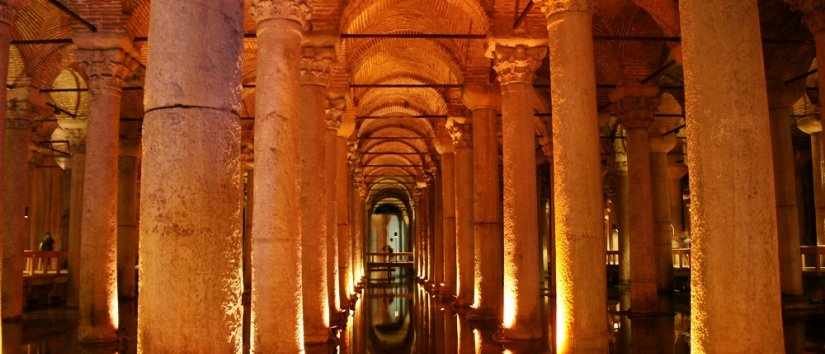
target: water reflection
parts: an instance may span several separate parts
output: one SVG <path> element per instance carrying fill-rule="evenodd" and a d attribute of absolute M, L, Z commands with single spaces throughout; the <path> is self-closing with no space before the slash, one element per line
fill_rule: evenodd
<path fill-rule="evenodd" d="M 307 346 L 306 354 L 548 354 L 552 352 L 553 336 L 532 343 L 502 344 L 496 340 L 497 323 L 468 321 L 465 310 L 453 308 L 428 292 L 409 277 L 397 274 L 388 279 L 373 279 L 363 291 L 362 296 L 350 313 L 347 325 L 341 332 L 335 334 L 335 341 L 327 345 Z M 69 353 L 92 354 L 135 354 L 136 310 L 134 303 L 122 303 L 120 307 L 121 330 L 119 343 L 108 346 L 81 346 L 76 339 L 77 312 L 60 309 L 42 310 L 28 313 L 22 322 L 3 324 L 3 354 L 48 354 Z M 689 354 L 690 320 L 687 297 L 678 297 L 673 301 L 661 301 L 658 315 L 642 317 L 628 315 L 626 306 L 618 295 L 609 304 L 608 318 L 610 343 L 609 352 L 613 354 Z M 825 315 L 821 311 L 817 314 L 802 314 L 784 313 L 786 354 L 825 353 Z M 547 335 L 552 333 L 552 297 L 545 297 L 543 309 Z"/>

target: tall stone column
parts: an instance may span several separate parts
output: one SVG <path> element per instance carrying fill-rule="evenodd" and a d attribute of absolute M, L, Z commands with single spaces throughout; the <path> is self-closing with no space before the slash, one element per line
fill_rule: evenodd
<path fill-rule="evenodd" d="M 668 154 L 676 146 L 677 142 L 675 135 L 671 134 L 661 136 L 657 129 L 649 139 L 650 145 L 650 155 L 651 187 L 653 203 L 653 213 L 657 270 L 657 287 L 660 293 L 668 293 L 672 291 L 673 275 L 672 242 L 674 233 L 671 219 L 670 188 L 670 180 L 668 176 L 669 167 Z"/>
<path fill-rule="evenodd" d="M 628 169 L 628 164 L 626 150 L 615 154 L 616 192 L 615 206 L 619 233 L 619 251 L 620 255 L 619 272 L 619 282 L 623 292 L 629 289 L 631 278 L 630 266 L 631 262 L 630 259 L 631 251 L 629 226 L 630 224 L 630 197 Z M 625 140 L 621 140 L 615 144 L 622 144 L 623 150 Z M 623 306 L 629 306 L 629 304 L 623 304 Z"/>
<path fill-rule="evenodd" d="M 693 353 L 783 353 L 783 344 L 776 226 L 774 178 L 770 142 L 770 125 L 757 0 L 684 0 L 679 2 L 685 84 L 688 161 L 691 197 L 691 348 Z"/>
<path fill-rule="evenodd" d="M 431 195 L 432 201 L 430 220 L 433 220 L 432 228 L 431 247 L 431 277 L 430 275 L 431 284 L 437 289 L 444 280 L 444 252 L 445 254 L 443 239 L 444 231 L 443 207 L 442 194 L 443 177 L 438 173 L 434 173 L 432 193 Z"/>
<path fill-rule="evenodd" d="M 67 248 L 68 267 L 69 277 L 67 285 L 67 308 L 77 308 L 79 301 L 80 266 L 82 261 L 80 255 L 82 228 L 83 189 L 86 148 L 86 138 L 87 119 L 77 119 L 59 118 L 58 123 L 59 127 L 53 135 L 53 139 L 60 133 L 68 143 L 68 149 L 71 155 L 69 163 L 70 174 L 70 193 L 69 224 Z"/>
<path fill-rule="evenodd" d="M 536 180 L 536 152 L 534 114 L 528 99 L 533 93 L 532 83 L 535 71 L 541 64 L 546 52 L 545 46 L 532 47 L 521 43 L 510 45 L 492 42 L 491 47 L 494 58 L 494 69 L 497 73 L 501 89 L 503 171 L 504 258 L 502 335 L 509 340 L 530 340 L 540 338 L 542 334 L 539 301 L 540 274 L 539 270 L 540 254 L 539 243 Z"/>
<path fill-rule="evenodd" d="M 118 292 L 120 297 L 131 299 L 137 296 L 137 283 L 135 267 L 137 265 L 139 244 L 138 239 L 138 195 L 137 191 L 138 185 L 138 174 L 140 149 L 138 133 L 136 129 L 125 131 L 127 138 L 121 139 L 118 167 L 119 172 L 118 179 L 118 238 L 117 242 L 118 268 Z"/>
<path fill-rule="evenodd" d="M 335 162 L 336 174 L 335 195 L 338 243 L 339 258 L 340 292 L 341 303 L 346 305 L 349 301 L 353 290 L 352 258 L 351 256 L 352 242 L 349 223 L 351 202 L 349 197 L 351 181 L 349 174 L 347 163 L 347 152 L 346 137 L 336 136 Z"/>
<path fill-rule="evenodd" d="M 417 190 L 420 194 L 419 202 L 416 209 L 416 220 L 417 234 L 421 241 L 421 280 L 425 281 L 425 282 L 429 280 L 430 254 L 430 241 L 431 233 L 429 232 L 431 220 L 430 217 L 430 201 L 428 188 L 422 185 L 423 188 L 418 188 Z"/>
<path fill-rule="evenodd" d="M 455 201 L 455 151 L 449 141 L 444 144 L 444 150 L 440 151 L 441 157 L 441 193 L 440 197 L 441 203 L 441 213 L 443 222 L 442 227 L 442 247 L 443 261 L 442 265 L 443 275 L 440 292 L 444 295 L 454 295 L 456 290 L 456 224 Z"/>
<path fill-rule="evenodd" d="M 363 280 L 365 273 L 364 254 L 364 250 L 366 223 L 366 219 L 365 215 L 367 191 L 366 186 L 363 182 L 356 179 L 355 192 L 353 195 L 353 208 L 352 206 L 353 218 L 352 222 L 353 228 L 353 247 L 352 256 L 355 269 L 355 280 L 356 284 L 360 284 Z"/>
<path fill-rule="evenodd" d="M 456 218 L 456 254 L 457 280 L 456 303 L 460 306 L 471 306 L 474 301 L 474 228 L 473 213 L 473 166 L 472 127 L 466 118 L 451 117 L 446 124 L 453 142 L 455 153 L 454 200 L 454 211 Z"/>
<path fill-rule="evenodd" d="M 301 52 L 302 31 L 307 24 L 310 11 L 308 3 L 300 0 L 289 1 L 255 0 L 251 6 L 257 23 L 258 65 L 256 83 L 255 161 L 252 245 L 252 269 L 253 279 L 252 300 L 253 324 L 252 345 L 255 353 L 284 352 L 301 352 L 304 346 L 302 279 L 302 252 L 300 194 L 299 141 L 301 114 L 299 71 Z"/>
<path fill-rule="evenodd" d="M 792 115 L 793 111 L 793 99 L 798 99 L 796 95 L 789 95 L 788 89 L 784 87 L 784 83 L 778 83 L 776 88 L 769 91 L 769 101 L 770 129 L 772 146 L 774 181 L 776 197 L 776 206 L 780 278 L 781 290 L 784 295 L 793 296 L 803 296 L 803 287 L 800 248 L 800 219 L 797 201 L 797 188 L 796 165 L 792 137 L 792 130 L 795 119 Z"/>
<path fill-rule="evenodd" d="M 474 263 L 474 317 L 500 320 L 502 315 L 503 240 L 501 229 L 501 211 L 499 164 L 499 148 L 496 117 L 496 112 L 499 102 L 499 98 L 491 87 L 475 85 L 465 87 L 463 94 L 464 105 L 472 112 L 473 178 Z"/>
<path fill-rule="evenodd" d="M 11 99 L 6 110 L 5 125 L 5 139 L 2 160 L 3 171 L 1 169 L 4 192 L 0 202 L 5 204 L 2 228 L 2 271 L 2 317 L 3 321 L 18 320 L 22 317 L 24 304 L 23 281 L 23 272 L 25 264 L 24 251 L 29 248 L 29 236 L 30 228 L 27 212 L 30 208 L 31 172 L 29 162 L 31 157 L 30 148 L 32 141 L 32 115 L 26 102 L 17 102 Z"/>
<path fill-rule="evenodd" d="M 669 182 L 668 192 L 670 207 L 670 213 L 674 236 L 678 238 L 685 230 L 685 222 L 683 212 L 683 201 L 682 196 L 683 192 L 682 187 L 682 179 L 688 173 L 687 166 L 683 164 L 671 162 L 668 168 L 668 174 Z"/>
<path fill-rule="evenodd" d="M 603 211 L 599 139 L 596 103 L 596 89 L 592 33 L 592 13 L 591 2 L 587 0 L 545 1 L 540 4 L 548 22 L 551 93 L 553 122 L 554 190 L 556 285 L 556 353 L 603 353 L 607 351 L 606 297 L 605 236 L 602 230 Z"/>
<path fill-rule="evenodd" d="M 156 0 L 151 2 L 149 34 L 152 49 L 148 58 L 145 87 L 140 190 L 139 261 L 139 279 L 137 353 L 238 353 L 242 351 L 243 315 L 243 232 L 241 140 L 242 132 L 238 111 L 240 104 L 243 5 L 235 1 L 222 1 L 210 3 L 172 0 Z M 296 326 L 289 327 L 291 332 L 273 330 L 265 325 L 272 316 L 257 316 L 253 298 L 253 328 L 267 331 L 267 340 L 288 341 Z M 262 276 L 286 294 L 289 288 L 279 276 L 294 277 L 297 270 L 270 264 L 271 273 Z M 255 155 L 256 173 L 281 165 Z M 277 321 L 282 324 L 291 322 L 292 306 L 279 309 Z M 285 193 L 285 189 L 274 187 L 266 178 L 255 175 L 255 185 Z M 287 79 L 258 81 L 258 94 L 266 93 L 271 82 L 284 83 Z M 269 305 L 295 301 L 292 296 L 266 297 Z M 252 332 L 255 349 L 276 352 L 259 341 L 259 332 Z M 256 131 L 268 131 L 265 118 L 257 116 Z M 258 29 L 259 50 L 266 46 L 267 33 Z M 255 221 L 255 227 L 264 226 L 274 216 L 270 213 Z M 256 138 L 254 143 L 265 145 L 256 151 L 272 151 L 265 138 Z M 270 255 L 269 263 L 289 258 L 286 254 Z M 260 76 L 270 56 L 261 54 Z M 266 199 L 267 194 L 255 191 L 255 202 Z M 258 112 L 267 112 L 268 103 L 255 105 Z M 262 241 L 258 248 L 268 250 L 267 244 Z M 253 212 L 268 211 L 264 206 Z M 256 288 L 258 296 L 265 291 Z"/>
<path fill-rule="evenodd" d="M 800 130 L 810 135 L 811 139 L 811 155 L 813 175 L 813 181 L 815 212 L 815 221 L 817 245 L 825 245 L 825 181 L 823 181 L 823 173 L 825 173 L 825 155 L 820 148 L 824 142 L 825 137 L 822 133 L 822 126 L 820 121 L 816 120 L 817 127 L 813 130 L 804 129 L 800 126 Z"/>
<path fill-rule="evenodd" d="M 331 315 L 339 312 L 341 308 L 339 281 L 339 244 L 337 228 L 336 205 L 336 185 L 342 178 L 337 175 L 336 160 L 338 156 L 336 152 L 337 132 L 341 125 L 343 110 L 345 102 L 343 97 L 329 98 L 329 107 L 325 112 L 326 131 L 324 133 L 324 169 L 325 181 L 324 188 L 326 196 L 326 236 L 328 260 L 327 265 L 327 281 L 329 310 Z"/>
<path fill-rule="evenodd" d="M 819 122 L 808 121 L 805 127 L 800 128 L 811 136 L 811 146 L 814 177 L 814 200 L 816 207 L 816 219 L 817 245 L 825 245 L 825 181 L 823 177 L 825 173 L 825 135 L 821 134 L 822 128 L 821 122 L 825 116 L 825 110 L 820 109 Z M 816 0 L 785 0 L 804 14 L 804 20 L 814 37 L 817 63 L 825 63 L 825 5 Z M 821 72 L 818 76 L 819 83 L 818 88 L 820 98 L 825 98 L 825 76 Z"/>
<path fill-rule="evenodd" d="M 658 88 L 654 86 L 624 85 L 611 92 L 610 98 L 619 111 L 621 122 L 625 129 L 628 172 L 629 204 L 626 212 L 629 212 L 629 242 L 624 243 L 630 247 L 622 251 L 630 255 L 622 260 L 629 261 L 630 279 L 629 287 L 630 295 L 630 310 L 636 313 L 650 313 L 656 311 L 657 301 L 657 264 L 656 237 L 654 231 L 652 185 L 651 180 L 651 160 L 649 136 L 649 129 L 658 105 Z"/>
<path fill-rule="evenodd" d="M 82 238 L 80 246 L 80 256 L 83 262 L 80 268 L 79 309 L 80 314 L 78 332 L 80 340 L 84 342 L 111 342 L 117 340 L 118 318 L 117 273 L 118 159 L 120 107 L 124 79 L 137 67 L 139 55 L 131 46 L 130 41 L 124 36 L 104 34 L 84 34 L 73 39 L 78 48 L 76 58 L 86 74 L 90 90 L 89 117 L 88 122 L 82 217 Z"/>

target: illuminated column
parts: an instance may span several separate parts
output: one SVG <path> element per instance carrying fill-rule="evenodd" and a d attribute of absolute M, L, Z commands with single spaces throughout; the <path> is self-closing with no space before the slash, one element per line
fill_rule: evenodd
<path fill-rule="evenodd" d="M 339 262 L 343 261 L 339 257 L 339 238 L 337 230 L 336 189 L 336 183 L 341 183 L 343 176 L 337 174 L 336 160 L 338 156 L 336 152 L 337 138 L 337 133 L 341 123 L 344 101 L 343 97 L 328 100 L 330 104 L 325 116 L 326 130 L 324 134 L 324 166 L 325 183 L 324 188 L 326 196 L 326 234 L 328 261 L 327 266 L 328 301 L 330 313 L 337 313 L 341 308 L 341 292 L 339 277 Z"/>
<path fill-rule="evenodd" d="M 630 216 L 629 201 L 630 197 L 627 154 L 624 145 L 624 139 L 617 141 L 616 145 L 622 145 L 622 151 L 615 154 L 616 181 L 617 186 L 615 203 L 617 219 L 617 223 L 619 228 L 619 249 L 620 253 L 619 276 L 620 286 L 624 292 L 629 288 L 631 279 L 630 268 L 630 234 L 629 230 L 630 220 Z M 629 306 L 629 304 L 622 304 L 622 306 Z"/>
<path fill-rule="evenodd" d="M 89 117 L 88 122 L 82 217 L 82 236 L 80 254 L 82 261 L 79 277 L 79 320 L 78 335 L 82 342 L 109 342 L 117 340 L 118 317 L 117 270 L 118 156 L 120 109 L 123 82 L 126 76 L 137 67 L 139 55 L 131 46 L 129 39 L 123 36 L 99 34 L 77 36 L 74 41 L 78 48 L 76 58 L 87 75 L 90 89 Z"/>
<path fill-rule="evenodd" d="M 674 234 L 678 239 L 685 230 L 685 225 L 683 211 L 683 201 L 682 196 L 683 192 L 682 187 L 682 178 L 688 173 L 687 166 L 681 163 L 676 163 L 670 162 L 668 169 L 668 173 L 669 183 L 668 192 L 670 207 L 670 216 Z"/>
<path fill-rule="evenodd" d="M 454 210 L 456 217 L 456 252 L 457 280 L 456 303 L 461 306 L 471 306 L 474 301 L 473 289 L 474 285 L 474 239 L 473 204 L 473 164 L 472 127 L 465 117 L 451 117 L 447 122 L 447 128 L 451 136 L 455 151 Z"/>
<path fill-rule="evenodd" d="M 797 186 L 796 165 L 792 137 L 792 131 L 795 119 L 793 115 L 793 101 L 799 97 L 786 87 L 781 81 L 778 88 L 770 90 L 768 94 L 769 101 L 770 129 L 772 146 L 774 181 L 776 197 L 776 206 L 780 278 L 781 290 L 783 294 L 791 296 L 803 296 L 802 269 L 800 251 L 800 227 L 799 210 L 797 204 Z"/>
<path fill-rule="evenodd" d="M 825 173 L 825 135 L 821 134 L 821 122 L 825 114 L 825 110 L 821 109 L 819 123 L 813 123 L 819 126 L 802 130 L 811 135 L 811 146 L 814 177 L 814 199 L 816 207 L 816 217 L 817 245 L 825 245 L 825 181 L 823 177 Z M 814 37 L 817 63 L 821 66 L 825 61 L 825 7 L 818 0 L 785 0 L 804 14 L 804 20 Z M 818 76 L 819 84 L 819 98 L 825 98 L 825 75 L 821 72 Z"/>
<path fill-rule="evenodd" d="M 501 88 L 503 168 L 504 261 L 502 334 L 509 340 L 528 340 L 540 338 L 542 334 L 539 300 L 540 275 L 539 270 L 540 250 L 539 246 L 536 181 L 536 154 L 534 113 L 528 99 L 534 94 L 532 84 L 535 71 L 541 64 L 546 52 L 545 46 L 530 47 L 520 43 L 509 45 L 491 42 L 491 49 L 494 56 L 494 69 L 497 73 Z"/>
<path fill-rule="evenodd" d="M 431 227 L 431 274 L 430 278 L 432 287 L 433 286 L 437 289 L 443 281 L 444 267 L 443 229 L 444 220 L 442 216 L 442 211 L 443 207 L 442 200 L 442 191 L 443 177 L 436 171 L 433 175 L 433 185 L 431 197 L 432 199 L 432 207 L 431 209 L 432 215 L 429 220 L 433 220 Z"/>
<path fill-rule="evenodd" d="M 70 179 L 70 197 L 69 224 L 67 250 L 69 279 L 67 283 L 67 308 L 78 308 L 80 263 L 80 248 L 82 235 L 81 228 L 82 220 L 83 188 L 86 147 L 86 138 L 87 119 L 58 118 L 58 127 L 52 137 L 53 141 L 62 136 L 68 143 L 68 149 L 71 155 L 68 166 L 71 171 Z"/>
<path fill-rule="evenodd" d="M 425 281 L 425 282 L 429 280 L 430 255 L 430 239 L 431 235 L 429 231 L 431 222 L 430 215 L 430 205 L 429 190 L 424 181 L 423 180 L 417 190 L 421 195 L 417 210 L 417 218 L 418 234 L 421 239 L 422 250 L 421 252 L 422 262 L 421 279 Z"/>
<path fill-rule="evenodd" d="M 591 2 L 587 0 L 544 1 L 540 4 L 548 22 L 553 134 L 556 273 L 556 353 L 607 353 L 606 295 L 605 236 L 602 230 L 603 211 L 599 139 L 596 104 L 596 89 L 592 33 L 592 13 Z"/>
<path fill-rule="evenodd" d="M 442 244 L 443 264 L 442 262 L 443 277 L 441 281 L 442 286 L 440 292 L 444 295 L 454 295 L 456 290 L 456 224 L 455 201 L 455 151 L 449 141 L 442 144 L 441 157 L 441 194 L 440 198 L 441 202 L 441 211 L 443 223 Z"/>
<path fill-rule="evenodd" d="M 5 192 L 1 194 L 0 202 L 5 204 L 5 214 L 1 215 L 3 222 L 1 227 L 3 255 L 2 260 L 2 317 L 4 321 L 21 319 L 25 300 L 23 290 L 24 250 L 29 249 L 30 226 L 27 212 L 30 208 L 30 146 L 32 142 L 32 113 L 25 98 L 19 100 L 12 98 L 7 103 L 5 122 L 5 138 L 2 159 L 3 170 L 0 170 Z M 17 90 L 13 90 L 8 96 L 14 96 Z"/>
<path fill-rule="evenodd" d="M 472 112 L 473 178 L 474 261 L 474 316 L 501 320 L 503 263 L 503 243 L 500 219 L 501 201 L 499 169 L 499 146 L 497 134 L 496 111 L 500 99 L 492 87 L 472 85 L 464 87 L 463 98 L 465 106 Z"/>
<path fill-rule="evenodd" d="M 118 180 L 118 238 L 117 242 L 118 254 L 118 280 L 119 296 L 131 299 L 137 295 L 137 282 L 135 271 L 135 267 L 137 263 L 138 248 L 138 202 L 137 198 L 139 158 L 140 150 L 138 133 L 135 128 L 126 132 L 127 138 L 121 138 L 118 166 L 119 173 Z"/>
<path fill-rule="evenodd" d="M 670 182 L 668 175 L 669 166 L 668 153 L 676 146 L 677 140 L 674 134 L 663 136 L 654 129 L 650 138 L 650 159 L 651 185 L 653 204 L 653 212 L 657 269 L 657 287 L 659 291 L 664 293 L 672 291 L 673 270 L 672 251 L 673 228 L 671 219 L 670 198 L 669 192 Z"/>
<path fill-rule="evenodd" d="M 300 181 L 300 189 L 302 268 L 304 331 L 304 339 L 306 343 L 317 343 L 326 342 L 329 338 L 329 311 L 327 281 L 327 235 L 326 218 L 322 207 L 327 204 L 325 187 L 324 160 L 324 113 L 326 102 L 326 88 L 328 84 L 331 63 L 334 59 L 334 51 L 332 47 L 316 47 L 304 46 L 302 50 L 300 70 L 301 90 L 301 112 L 299 141 L 301 166 Z"/>
<path fill-rule="evenodd" d="M 366 186 L 363 182 L 362 176 L 357 176 L 361 178 L 356 178 L 355 191 L 353 195 L 353 205 L 352 209 L 353 215 L 353 263 L 355 267 L 355 283 L 361 283 L 365 274 L 364 255 L 364 251 L 365 231 L 366 227 L 365 220 L 365 215 L 367 190 Z"/>
<path fill-rule="evenodd" d="M 771 161 L 770 127 L 757 0 L 684 0 L 679 2 L 684 66 L 688 160 L 691 200 L 691 353 L 784 353 L 778 263 L 773 165 Z"/>
<path fill-rule="evenodd" d="M 349 223 L 351 202 L 349 197 L 351 181 L 349 174 L 347 163 L 347 152 L 346 137 L 338 135 L 336 138 L 335 162 L 336 174 L 335 195 L 338 243 L 339 258 L 340 292 L 341 303 L 344 304 L 348 303 L 352 294 L 354 284 L 352 270 L 353 270 L 351 253 L 352 245 L 352 240 Z"/>
<path fill-rule="evenodd" d="M 239 2 L 221 1 L 219 6 L 202 2 L 169 0 L 156 0 L 151 3 L 149 34 L 153 50 L 149 53 L 145 82 L 145 113 L 143 124 L 140 190 L 138 327 L 137 332 L 137 353 L 239 353 L 242 349 L 243 315 L 243 235 L 241 139 L 242 133 L 238 111 L 240 104 L 243 5 Z M 271 315 L 254 317 L 252 328 L 269 330 L 267 339 L 289 340 L 291 332 L 278 331 L 264 325 Z M 263 275 L 267 282 L 286 292 L 289 286 L 278 279 L 279 275 L 294 276 L 295 272 L 269 263 L 272 276 Z M 256 172 L 267 171 L 266 166 L 281 166 L 266 159 L 255 156 Z M 255 175 L 254 185 L 284 192 L 262 176 Z M 280 309 L 277 321 L 282 324 L 290 322 L 290 308 Z M 266 298 L 270 305 L 294 300 L 293 295 Z M 267 45 L 268 33 L 258 28 L 259 51 Z M 267 120 L 259 115 L 255 122 L 257 131 L 268 131 Z M 270 56 L 261 54 L 259 76 L 268 66 Z M 273 215 L 269 213 L 255 221 L 255 227 L 265 226 Z M 268 98 L 269 86 L 258 81 L 258 94 Z M 266 201 L 271 194 L 254 192 L 254 202 Z M 271 150 L 264 136 L 254 142 L 265 145 L 255 152 Z M 256 349 L 267 348 L 253 332 Z M 254 206 L 254 212 L 267 211 L 265 203 Z M 258 112 L 267 112 L 268 104 L 257 104 Z M 279 255 L 270 258 L 281 260 L 289 255 Z M 255 288 L 258 296 L 265 291 Z M 258 248 L 267 249 L 266 242 Z"/>
<path fill-rule="evenodd" d="M 653 204 L 651 177 L 651 152 L 648 132 L 658 105 L 658 88 L 654 86 L 624 85 L 611 92 L 610 98 L 620 112 L 621 122 L 625 129 L 626 139 L 629 196 L 626 212 L 629 212 L 629 242 L 624 243 L 630 247 L 624 250 L 625 254 L 629 252 L 629 256 L 624 259 L 629 261 L 630 280 L 629 284 L 630 298 L 630 310 L 635 313 L 650 313 L 656 311 L 657 301 L 657 262 L 656 237 L 654 233 Z"/>
<path fill-rule="evenodd" d="M 825 191 L 823 183 L 823 164 L 825 164 L 823 160 L 823 153 L 820 147 L 823 142 L 822 125 L 820 119 L 806 118 L 797 119 L 797 128 L 810 136 L 811 142 L 811 155 L 813 175 L 813 184 L 815 212 L 815 217 L 817 244 L 821 245 L 825 244 L 825 235 L 823 234 L 825 226 Z"/>

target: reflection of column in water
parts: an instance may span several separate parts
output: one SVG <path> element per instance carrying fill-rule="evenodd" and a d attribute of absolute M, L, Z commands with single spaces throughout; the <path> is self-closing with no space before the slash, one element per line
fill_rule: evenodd
<path fill-rule="evenodd" d="M 458 354 L 475 354 L 475 341 L 473 331 L 469 323 L 466 319 L 463 319 L 459 316 L 454 316 L 458 327 Z"/>
<path fill-rule="evenodd" d="M 443 354 L 456 354 L 457 350 L 458 338 L 456 324 L 456 319 L 457 315 L 453 314 L 448 310 L 442 311 L 443 317 L 442 324 L 444 328 L 445 341 L 444 352 Z"/>

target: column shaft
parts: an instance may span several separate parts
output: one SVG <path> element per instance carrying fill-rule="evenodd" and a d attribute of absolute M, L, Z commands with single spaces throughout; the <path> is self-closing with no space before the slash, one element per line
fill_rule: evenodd
<path fill-rule="evenodd" d="M 335 193 L 337 234 L 338 238 L 340 288 L 340 298 L 341 304 L 346 304 L 349 300 L 353 290 L 352 260 L 351 256 L 352 242 L 349 225 L 350 211 L 350 207 L 349 188 L 351 180 L 349 176 L 347 162 L 347 151 L 346 138 L 338 136 L 336 140 L 335 160 L 336 176 Z"/>
<path fill-rule="evenodd" d="M 474 307 L 478 315 L 501 320 L 503 264 L 503 242 L 500 219 L 501 212 L 499 160 L 499 148 L 497 135 L 495 110 L 490 106 L 472 110 L 473 153 L 473 194 L 474 238 L 475 278 Z"/>
<path fill-rule="evenodd" d="M 138 203 L 137 196 L 138 180 L 137 176 L 138 162 L 137 156 L 121 155 L 118 164 L 119 173 L 118 200 L 118 238 L 117 242 L 118 254 L 118 281 L 120 297 L 132 299 L 137 295 L 137 283 L 135 266 L 137 265 L 138 245 Z"/>
<path fill-rule="evenodd" d="M 780 278 L 782 293 L 787 295 L 796 296 L 803 295 L 803 290 L 800 248 L 800 227 L 799 210 L 797 204 L 797 190 L 796 165 L 791 134 L 794 120 L 792 116 L 792 107 L 772 107 L 770 110 L 771 134 L 776 197 L 776 206 Z"/>
<path fill-rule="evenodd" d="M 242 201 L 241 128 L 237 109 L 240 105 L 240 62 L 242 50 L 242 3 L 223 0 L 220 5 L 170 0 L 156 0 L 151 3 L 149 36 L 152 40 L 145 81 L 145 114 L 143 124 L 140 192 L 138 329 L 137 336 L 137 353 L 238 353 L 242 351 L 243 306 Z M 253 328 L 268 330 L 267 337 L 285 341 L 289 332 L 277 332 L 264 325 L 271 316 L 258 316 Z M 283 291 L 288 288 L 277 275 L 294 275 L 294 271 L 274 271 L 267 281 Z M 290 321 L 290 308 L 283 308 L 277 321 L 284 324 Z M 256 131 L 267 131 L 266 119 L 256 119 Z M 267 297 L 267 302 L 295 301 L 290 297 Z M 257 332 L 252 335 L 257 350 L 270 348 L 258 341 Z M 256 156 L 259 166 L 281 166 Z M 258 30 L 258 45 L 264 43 L 265 31 Z M 267 215 L 255 226 L 266 226 L 271 214 Z M 258 92 L 267 92 L 267 85 L 258 82 Z M 266 180 L 262 178 L 263 186 L 281 191 Z M 256 109 L 266 112 L 267 104 L 258 104 Z M 256 137 L 256 144 L 267 141 Z M 268 146 L 255 151 L 270 151 Z M 87 182 L 85 192 L 93 188 Z"/>
<path fill-rule="evenodd" d="M 23 119 L 12 119 L 6 116 L 5 123 L 5 137 L 3 155 L 2 172 L 5 191 L 0 199 L 0 203 L 5 203 L 2 230 L 2 244 L 3 248 L 2 259 L 2 320 L 16 320 L 22 317 L 25 300 L 23 290 L 24 251 L 29 248 L 29 235 L 30 229 L 27 214 L 30 203 L 30 172 L 29 163 L 30 157 L 29 148 L 32 137 L 30 121 Z"/>
<path fill-rule="evenodd" d="M 679 2 L 684 62 L 688 160 L 691 197 L 691 348 L 693 353 L 751 352 L 784 353 L 783 344 L 777 247 L 774 181 L 770 142 L 770 126 L 757 1 L 752 0 L 687 0 Z"/>
<path fill-rule="evenodd" d="M 673 229 L 671 218 L 669 188 L 670 188 L 668 152 L 674 148 L 677 140 L 672 134 L 666 137 L 656 136 L 650 136 L 651 148 L 650 160 L 652 200 L 657 270 L 656 274 L 658 290 L 663 293 L 672 292 L 673 270 L 672 251 Z M 659 134 L 655 129 L 655 134 Z"/>
<path fill-rule="evenodd" d="M 603 353 L 607 351 L 606 295 L 605 236 L 602 231 L 603 210 L 598 125 L 597 121 L 592 32 L 592 17 L 589 0 L 553 5 L 544 9 L 548 23 L 552 112 L 553 116 L 554 196 L 556 267 L 556 349 L 558 353 Z"/>
<path fill-rule="evenodd" d="M 455 197 L 455 154 L 453 151 L 441 155 L 441 174 L 442 178 L 441 189 L 441 193 L 443 224 L 443 277 L 442 281 L 444 294 L 454 295 L 456 290 L 456 226 Z"/>
<path fill-rule="evenodd" d="M 474 238 L 473 203 L 473 151 L 469 143 L 472 139 L 471 134 L 468 130 L 465 134 L 469 136 L 461 138 L 469 141 L 460 142 L 456 147 L 455 160 L 455 197 L 457 268 L 457 304 L 464 306 L 472 305 L 474 300 Z"/>
<path fill-rule="evenodd" d="M 821 148 L 824 138 L 822 132 L 811 134 L 811 157 L 813 176 L 814 202 L 815 206 L 815 221 L 817 245 L 825 245 L 825 181 L 823 181 L 823 165 L 825 165 L 825 157 Z"/>
<path fill-rule="evenodd" d="M 301 162 L 300 189 L 302 268 L 304 331 L 304 340 L 308 343 L 317 343 L 326 342 L 329 338 L 329 310 L 327 282 L 327 252 L 326 217 L 322 208 L 327 203 L 325 189 L 323 136 L 324 130 L 324 112 L 325 90 L 323 86 L 303 82 L 301 86 L 301 110 L 299 146 Z"/>
<path fill-rule="evenodd" d="M 633 312 L 640 313 L 652 312 L 656 310 L 657 288 L 656 274 L 657 270 L 657 262 L 656 241 L 653 228 L 652 198 L 651 187 L 650 153 L 647 127 L 626 129 L 628 150 L 628 168 L 629 190 L 632 191 L 629 196 L 629 204 L 630 222 L 629 229 L 630 277 L 630 308 Z"/>
<path fill-rule="evenodd" d="M 435 221 L 433 225 L 432 233 L 433 233 L 431 249 L 432 257 L 432 274 L 431 279 L 434 284 L 440 286 L 444 281 L 444 253 L 445 253 L 443 240 L 444 236 L 443 201 L 443 175 L 435 175 L 435 188 L 433 189 L 432 202 L 433 207 L 432 210 L 433 215 L 431 219 Z"/>
<path fill-rule="evenodd" d="M 82 234 L 81 228 L 82 220 L 83 187 L 85 160 L 85 144 L 75 145 L 70 147 L 71 154 L 70 163 L 70 207 L 69 212 L 68 253 L 67 251 L 69 279 L 67 285 L 67 307 L 74 308 L 78 308 L 79 296 L 79 281 L 80 268 L 82 261 L 80 257 L 80 249 Z"/>

